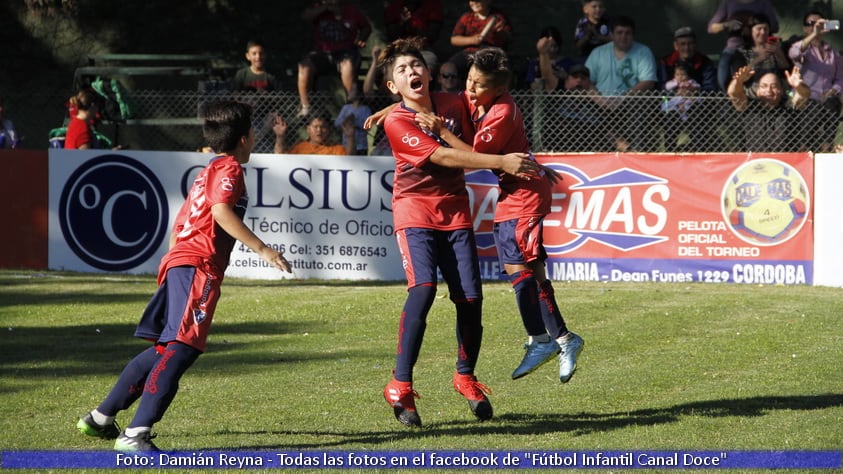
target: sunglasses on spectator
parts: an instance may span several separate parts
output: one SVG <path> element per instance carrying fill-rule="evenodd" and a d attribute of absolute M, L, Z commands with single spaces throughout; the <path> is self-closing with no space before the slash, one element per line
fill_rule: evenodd
<path fill-rule="evenodd" d="M 815 20 L 809 20 L 804 23 L 804 26 L 813 26 L 815 25 L 817 21 Z"/>
<path fill-rule="evenodd" d="M 448 74 L 446 73 L 441 73 L 440 76 L 444 79 L 455 79 L 459 76 L 455 73 Z"/>

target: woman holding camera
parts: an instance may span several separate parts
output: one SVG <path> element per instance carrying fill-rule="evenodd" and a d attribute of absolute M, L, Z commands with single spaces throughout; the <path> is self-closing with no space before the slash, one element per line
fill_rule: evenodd
<path fill-rule="evenodd" d="M 770 0 L 721 0 L 717 9 L 709 21 L 707 29 L 710 34 L 719 34 L 724 32 L 728 35 L 725 46 L 721 53 L 717 74 L 719 87 L 725 91 L 734 71 L 730 72 L 731 58 L 743 44 L 742 30 L 751 15 L 760 14 L 766 15 L 770 22 L 770 31 L 773 35 L 779 31 L 778 17 Z"/>
<path fill-rule="evenodd" d="M 800 66 L 800 71 L 804 82 L 810 88 L 811 108 L 816 114 L 818 121 L 816 147 L 811 149 L 823 152 L 832 151 L 840 119 L 841 105 L 840 95 L 843 90 L 843 58 L 837 49 L 822 39 L 827 32 L 839 29 L 839 21 L 824 19 L 821 13 L 813 11 L 804 16 L 803 23 L 804 37 L 792 45 L 789 51 L 789 56 L 792 61 Z"/>
<path fill-rule="evenodd" d="M 730 72 L 732 76 L 743 66 L 748 66 L 757 73 L 750 79 L 752 83 L 767 72 L 775 72 L 780 78 L 784 78 L 784 72 L 790 69 L 790 62 L 782 48 L 778 37 L 771 35 L 770 21 L 764 14 L 756 14 L 749 17 L 743 28 L 743 35 L 744 45 L 737 50 L 730 63 Z"/>

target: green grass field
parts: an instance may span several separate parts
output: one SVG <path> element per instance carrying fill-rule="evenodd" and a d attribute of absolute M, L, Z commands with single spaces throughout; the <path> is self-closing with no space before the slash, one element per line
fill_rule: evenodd
<path fill-rule="evenodd" d="M 555 361 L 517 382 L 509 376 L 522 357 L 525 336 L 508 283 L 485 284 L 484 341 L 477 376 L 493 390 L 494 420 L 478 423 L 451 384 L 455 354 L 453 307 L 441 285 L 414 376 L 423 429 L 409 429 L 398 423 L 381 395 L 394 363 L 397 321 L 406 293 L 402 284 L 227 279 L 206 352 L 183 378 L 180 392 L 162 421 L 155 426 L 162 449 L 191 451 L 244 450 L 392 451 L 401 450 L 840 450 L 843 445 L 843 301 L 842 289 L 815 287 L 555 282 L 556 292 L 569 326 L 587 341 L 576 374 L 568 385 L 559 383 Z M 112 443 L 85 437 L 74 428 L 77 418 L 98 404 L 128 360 L 147 345 L 132 337 L 137 318 L 155 289 L 154 277 L 80 274 L 0 270 L 0 450 L 108 450 Z M 118 415 L 118 424 L 127 425 L 132 411 Z"/>

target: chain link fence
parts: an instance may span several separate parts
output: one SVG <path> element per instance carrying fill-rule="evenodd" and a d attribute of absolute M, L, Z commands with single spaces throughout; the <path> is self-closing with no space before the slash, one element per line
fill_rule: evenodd
<path fill-rule="evenodd" d="M 512 95 L 524 115 L 528 135 L 534 152 L 613 152 L 618 151 L 682 153 L 689 152 L 749 152 L 830 151 L 839 142 L 840 104 L 812 102 L 802 110 L 792 110 L 786 107 L 770 109 L 755 104 L 743 112 L 736 112 L 724 93 L 701 94 L 691 97 L 676 97 L 662 91 L 632 96 L 608 97 L 577 93 L 542 93 L 531 91 L 513 91 Z M 123 146 L 146 150 L 192 151 L 203 147 L 200 112 L 203 103 L 213 99 L 229 98 L 250 103 L 255 109 L 256 153 L 272 153 L 275 138 L 270 123 L 275 112 L 281 114 L 290 126 L 287 138 L 290 143 L 306 138 L 306 117 L 296 116 L 300 107 L 297 92 L 166 91 L 158 90 L 141 90 L 130 93 L 137 112 L 134 118 L 122 124 L 100 124 L 99 131 Z M 327 116 L 332 123 L 345 99 L 344 91 L 335 94 L 322 91 L 311 93 L 312 112 Z M 388 142 L 380 129 L 368 131 L 370 154 L 390 154 Z M 384 99 L 368 102 L 371 108 L 376 111 L 390 102 Z M 339 141 L 340 136 L 337 128 L 334 139 Z"/>

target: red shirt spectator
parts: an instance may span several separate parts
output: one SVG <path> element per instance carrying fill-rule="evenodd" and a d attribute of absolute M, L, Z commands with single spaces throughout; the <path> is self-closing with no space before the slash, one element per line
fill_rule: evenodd
<path fill-rule="evenodd" d="M 407 38 L 417 36 L 423 37 L 426 41 L 425 46 L 430 47 L 438 39 L 444 18 L 443 8 L 440 0 L 392 0 L 387 5 L 384 15 L 384 19 L 390 41 L 400 38 Z"/>

